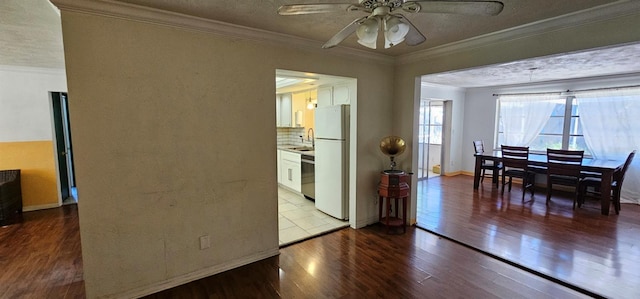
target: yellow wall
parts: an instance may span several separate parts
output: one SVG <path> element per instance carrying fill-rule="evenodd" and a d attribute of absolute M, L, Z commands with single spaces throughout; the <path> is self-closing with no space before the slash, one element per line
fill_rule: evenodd
<path fill-rule="evenodd" d="M 23 207 L 58 204 L 55 161 L 53 155 L 53 141 L 31 141 L 29 142 L 0 142 L 0 169 L 21 169 L 21 178 L 23 202 Z"/>
<path fill-rule="evenodd" d="M 317 89 L 312 89 L 314 90 L 305 91 L 292 94 L 292 104 L 293 110 L 292 108 L 293 119 L 295 119 L 295 112 L 299 110 L 303 112 L 303 127 L 307 130 L 314 127 L 314 110 L 307 109 L 307 100 L 310 96 L 313 100 L 317 98 Z"/>

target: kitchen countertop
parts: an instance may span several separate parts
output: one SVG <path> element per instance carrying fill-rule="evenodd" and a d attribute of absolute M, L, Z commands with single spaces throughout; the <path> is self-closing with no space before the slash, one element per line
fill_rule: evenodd
<path fill-rule="evenodd" d="M 305 150 L 303 151 L 294 149 L 297 148 L 311 148 L 310 146 L 292 145 L 278 145 L 277 148 L 281 150 L 285 150 L 290 152 L 297 153 L 303 155 L 315 156 L 315 154 L 314 150 Z"/>

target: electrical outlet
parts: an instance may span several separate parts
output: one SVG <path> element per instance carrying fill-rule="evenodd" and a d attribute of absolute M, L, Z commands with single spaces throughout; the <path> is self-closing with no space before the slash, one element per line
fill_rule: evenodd
<path fill-rule="evenodd" d="M 210 239 L 209 235 L 203 235 L 202 237 L 201 235 L 199 239 L 200 243 L 200 250 L 204 250 L 205 249 L 210 248 Z"/>

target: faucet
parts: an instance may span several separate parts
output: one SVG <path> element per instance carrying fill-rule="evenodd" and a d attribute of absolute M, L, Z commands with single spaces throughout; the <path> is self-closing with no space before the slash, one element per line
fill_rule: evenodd
<path fill-rule="evenodd" d="M 314 132 L 313 128 L 309 128 L 307 134 L 307 140 L 312 142 L 312 147 L 315 148 L 315 139 Z"/>

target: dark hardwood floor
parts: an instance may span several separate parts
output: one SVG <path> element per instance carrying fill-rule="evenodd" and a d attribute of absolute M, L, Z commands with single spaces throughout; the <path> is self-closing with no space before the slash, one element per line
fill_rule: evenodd
<path fill-rule="evenodd" d="M 149 299 L 180 298 L 399 298 L 582 298 L 586 296 L 457 244 L 414 227 L 408 228 L 406 234 L 386 235 L 386 229 L 376 225 L 358 230 L 348 228 L 283 248 L 280 256 L 246 266 L 145 297 Z"/>
<path fill-rule="evenodd" d="M 385 229 L 376 225 L 358 230 L 345 229 L 282 248 L 281 255 L 151 295 L 146 298 L 365 298 L 583 298 L 589 296 L 562 285 L 572 283 L 598 295 L 620 298 L 638 298 L 640 263 L 638 232 L 640 225 L 640 206 L 623 205 L 621 215 L 601 216 L 596 202 L 573 212 L 570 198 L 553 197 L 550 207 L 545 206 L 545 193 L 538 191 L 534 201 L 521 202 L 519 185 L 503 197 L 486 181 L 477 192 L 472 189 L 472 178 L 463 176 L 432 179 L 418 184 L 419 198 L 426 201 L 419 206 L 419 223 L 445 238 L 413 226 L 404 234 L 387 235 Z M 0 298 L 84 298 L 77 212 L 75 204 L 59 208 L 25 213 L 21 223 L 0 228 Z M 509 264 L 532 267 L 534 273 Z M 448 240 L 455 235 L 459 241 Z"/>
<path fill-rule="evenodd" d="M 428 230 L 527 268 L 540 274 L 609 298 L 640 298 L 640 205 L 623 204 L 619 215 L 615 215 L 612 210 L 609 216 L 600 215 L 600 202 L 590 200 L 581 208 L 573 210 L 571 195 L 554 192 L 551 204 L 546 206 L 546 191 L 538 188 L 533 199 L 528 193 L 523 204 L 521 197 L 521 185 L 515 185 L 510 193 L 505 189 L 504 197 L 487 179 L 476 192 L 472 188 L 472 177 L 458 176 L 432 179 L 418 183 L 418 225 Z"/>
<path fill-rule="evenodd" d="M 0 298 L 85 298 L 78 218 L 76 205 L 67 205 L 59 208 L 23 213 L 21 222 L 0 228 Z"/>

